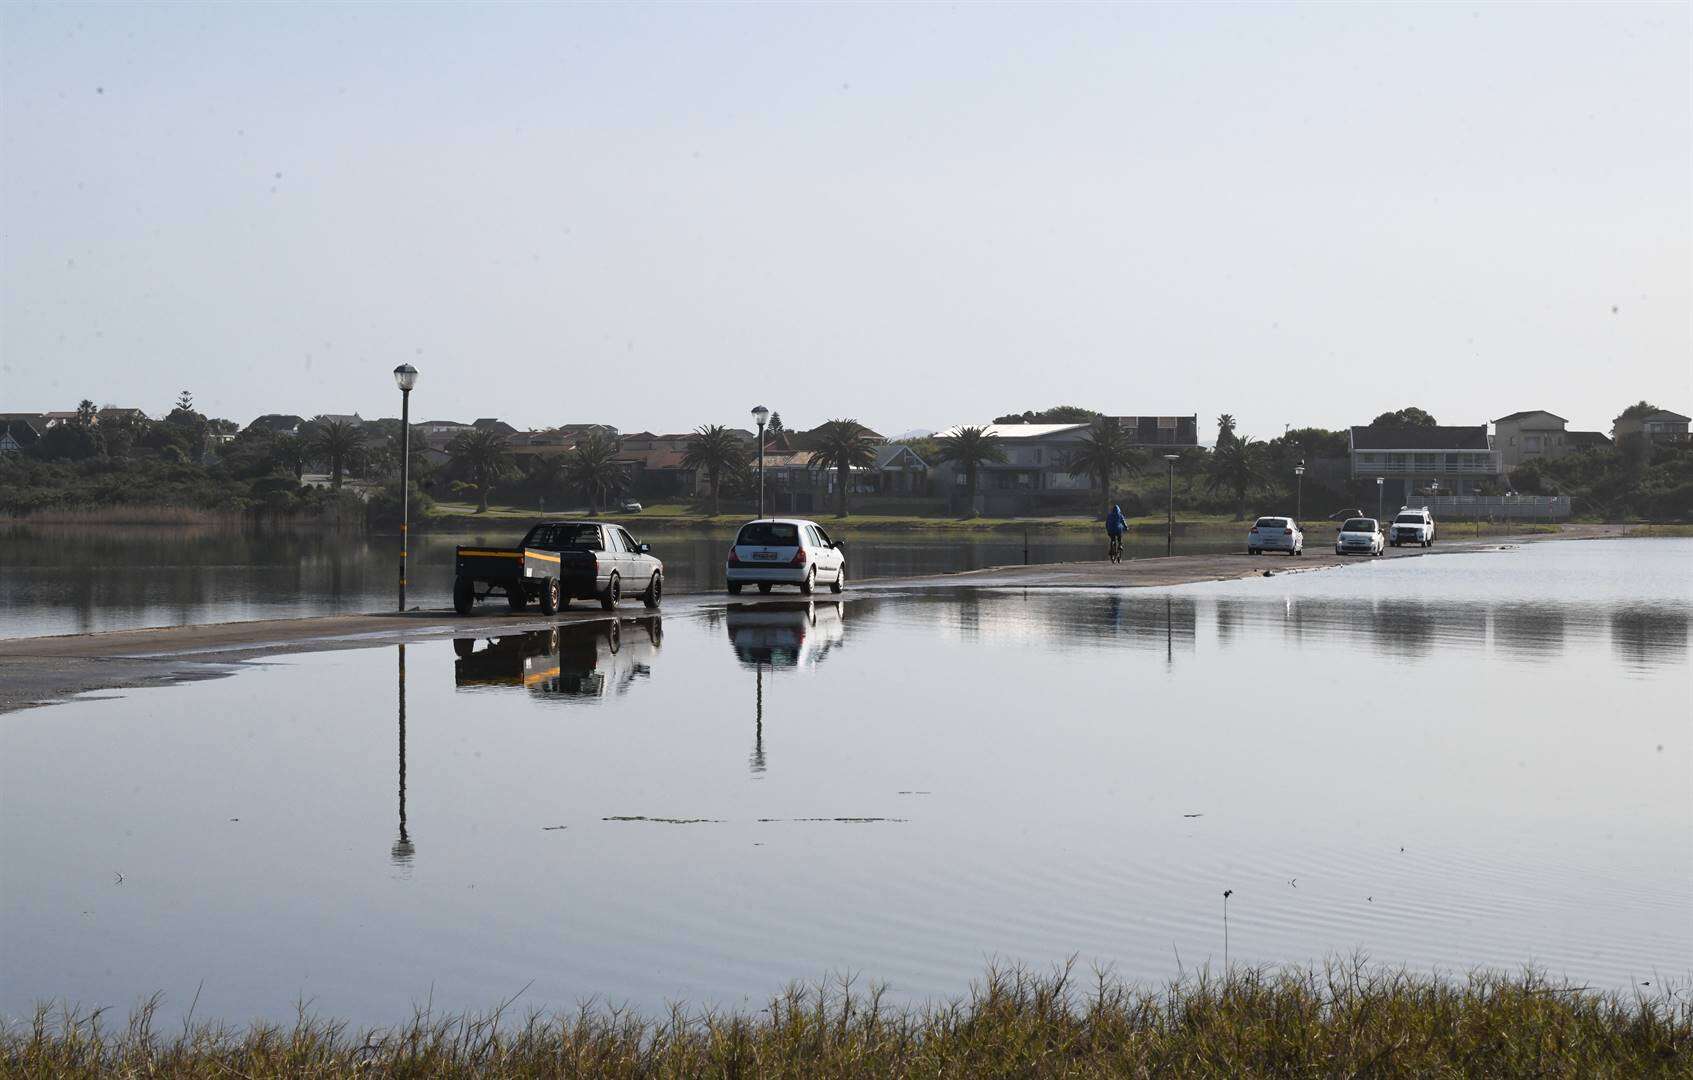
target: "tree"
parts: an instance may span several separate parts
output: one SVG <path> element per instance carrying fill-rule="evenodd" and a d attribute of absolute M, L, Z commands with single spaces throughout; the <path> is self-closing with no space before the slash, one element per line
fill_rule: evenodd
<path fill-rule="evenodd" d="M 810 467 L 821 470 L 833 469 L 837 472 L 838 488 L 838 517 L 847 517 L 848 492 L 851 468 L 868 468 L 874 464 L 876 456 L 876 444 L 868 429 L 853 419 L 835 419 L 827 422 L 810 433 L 815 445 Z"/>
<path fill-rule="evenodd" d="M 980 427 L 961 427 L 955 434 L 938 440 L 935 458 L 938 462 L 950 462 L 964 469 L 969 506 L 973 512 L 977 492 L 979 467 L 984 464 L 1005 462 L 1006 453 L 997 436 Z"/>
<path fill-rule="evenodd" d="M 773 412 L 769 419 L 767 430 L 770 437 L 772 438 L 786 430 L 779 412 Z"/>
<path fill-rule="evenodd" d="M 76 416 L 76 424 L 85 429 L 92 428 L 97 421 L 97 408 L 92 400 L 84 399 L 77 405 Z"/>
<path fill-rule="evenodd" d="M 684 467 L 705 472 L 709 488 L 710 512 L 715 516 L 719 511 L 719 498 L 723 476 L 741 469 L 746 462 L 747 454 L 737 434 L 732 430 L 721 425 L 706 425 L 697 429 L 683 460 Z"/>
<path fill-rule="evenodd" d="M 1212 455 L 1208 469 L 1209 477 L 1206 487 L 1207 493 L 1214 493 L 1220 489 L 1230 490 L 1237 499 L 1236 521 L 1243 520 L 1246 514 L 1246 498 L 1251 488 L 1264 482 L 1262 463 L 1263 447 L 1248 436 L 1234 439 L 1226 444 L 1220 443 Z"/>
<path fill-rule="evenodd" d="M 1223 413 L 1217 418 L 1218 432 L 1216 443 L 1219 448 L 1235 439 L 1236 421 L 1232 414 Z"/>
<path fill-rule="evenodd" d="M 601 502 L 621 493 L 627 481 L 627 475 L 621 463 L 616 460 L 618 443 L 600 431 L 594 431 L 580 441 L 567 456 L 565 474 L 571 483 L 582 489 L 588 496 L 590 504 L 590 516 L 597 516 Z"/>
<path fill-rule="evenodd" d="M 274 464 L 292 474 L 297 485 L 303 481 L 303 474 L 309 454 L 305 439 L 296 434 L 279 434 L 273 441 L 271 455 Z"/>
<path fill-rule="evenodd" d="M 188 390 L 184 388 L 179 394 L 176 404 L 176 409 L 186 413 L 191 413 L 195 411 L 193 405 L 193 394 Z"/>
<path fill-rule="evenodd" d="M 1043 410 L 1037 411 L 1029 410 L 1019 414 L 1011 414 L 995 418 L 995 424 L 1044 424 L 1087 423 L 1098 419 L 1101 415 L 1098 411 L 1075 405 L 1059 405 Z"/>
<path fill-rule="evenodd" d="M 1375 428 L 1425 427 L 1432 427 L 1438 425 L 1435 417 L 1418 407 L 1409 406 L 1401 409 L 1380 414 L 1368 426 Z"/>
<path fill-rule="evenodd" d="M 318 416 L 313 422 L 313 429 L 306 449 L 320 461 L 326 461 L 329 465 L 332 490 L 341 489 L 343 472 L 356 466 L 362 455 L 363 441 L 357 429 L 350 423 Z"/>
<path fill-rule="evenodd" d="M 506 435 L 495 430 L 474 428 L 457 433 L 447 445 L 446 449 L 454 468 L 470 479 L 457 481 L 454 486 L 459 490 L 475 490 L 478 497 L 477 513 L 487 512 L 489 498 L 496 483 L 510 474 L 512 460 Z"/>
<path fill-rule="evenodd" d="M 1663 410 L 1658 406 L 1643 400 L 1624 409 L 1617 419 L 1623 420 L 1652 415 Z"/>
<path fill-rule="evenodd" d="M 1131 475 L 1139 472 L 1141 460 L 1128 435 L 1116 421 L 1100 420 L 1082 439 L 1079 445 L 1068 454 L 1066 464 L 1072 476 L 1089 476 L 1098 480 L 1103 493 L 1105 509 L 1112 505 L 1112 478 L 1118 472 Z"/>

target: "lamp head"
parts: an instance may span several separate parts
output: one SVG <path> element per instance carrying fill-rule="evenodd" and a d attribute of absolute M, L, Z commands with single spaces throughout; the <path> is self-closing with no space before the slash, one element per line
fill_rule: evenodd
<path fill-rule="evenodd" d="M 403 391 L 408 392 L 414 388 L 418 379 L 418 370 L 409 363 L 403 363 L 395 368 L 393 373 L 397 386 Z"/>
<path fill-rule="evenodd" d="M 770 411 L 769 409 L 762 405 L 757 405 L 750 411 L 760 429 L 766 424 Z"/>

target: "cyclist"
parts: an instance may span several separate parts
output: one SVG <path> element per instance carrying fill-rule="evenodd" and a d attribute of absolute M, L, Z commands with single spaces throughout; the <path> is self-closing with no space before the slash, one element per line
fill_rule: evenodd
<path fill-rule="evenodd" d="M 1122 540 L 1127 528 L 1126 518 L 1119 505 L 1114 504 L 1108 514 L 1105 523 L 1106 530 L 1109 538 L 1108 555 L 1109 560 L 1114 563 L 1121 561 L 1122 547 Z"/>

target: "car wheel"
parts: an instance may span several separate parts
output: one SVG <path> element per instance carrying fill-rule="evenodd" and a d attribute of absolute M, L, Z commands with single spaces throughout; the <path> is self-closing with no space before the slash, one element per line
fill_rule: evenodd
<path fill-rule="evenodd" d="M 600 601 L 602 609 L 608 611 L 615 610 L 621 598 L 621 588 L 619 575 L 613 571 L 606 590 L 602 595 Z"/>
<path fill-rule="evenodd" d="M 833 593 L 838 594 L 843 592 L 846 584 L 845 569 L 844 564 L 839 568 L 836 578 L 830 587 Z"/>
<path fill-rule="evenodd" d="M 543 615 L 550 616 L 557 614 L 560 606 L 561 585 L 557 578 L 547 579 L 541 590 L 539 601 L 540 610 Z"/>
<path fill-rule="evenodd" d="M 813 593 L 815 588 L 816 572 L 814 567 L 807 571 L 806 577 L 800 585 L 800 594 L 809 595 Z"/>
<path fill-rule="evenodd" d="M 475 602 L 475 587 L 472 581 L 465 579 L 456 579 L 453 592 L 453 605 L 456 612 L 463 617 L 472 614 Z"/>
<path fill-rule="evenodd" d="M 649 609 L 656 609 L 660 607 L 662 600 L 662 575 L 655 571 L 652 577 L 648 587 L 642 597 L 644 605 Z"/>
<path fill-rule="evenodd" d="M 742 590 L 742 583 L 738 582 L 726 582 L 726 590 L 728 594 L 737 596 L 741 594 Z"/>
<path fill-rule="evenodd" d="M 772 588 L 772 584 L 768 582 L 761 582 L 757 584 L 758 590 L 761 594 L 769 594 Z"/>
<path fill-rule="evenodd" d="M 473 654 L 475 646 L 475 639 L 467 638 L 455 638 L 453 642 L 453 648 L 456 656 L 463 658 L 469 657 Z"/>
<path fill-rule="evenodd" d="M 523 611 L 527 607 L 528 599 L 522 585 L 507 586 L 506 594 L 509 608 L 515 612 Z"/>

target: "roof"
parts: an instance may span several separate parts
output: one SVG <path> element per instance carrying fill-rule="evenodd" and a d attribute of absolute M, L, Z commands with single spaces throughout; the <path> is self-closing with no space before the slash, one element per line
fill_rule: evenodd
<path fill-rule="evenodd" d="M 920 466 L 927 467 L 927 463 L 913 450 L 908 446 L 896 443 L 889 443 L 878 447 L 874 467 L 879 470 L 888 466 L 903 454 L 908 454 Z"/>
<path fill-rule="evenodd" d="M 936 437 L 941 438 L 955 437 L 964 426 L 979 426 L 985 433 L 1001 439 L 1033 439 L 1073 432 L 1091 427 L 1090 423 L 1072 423 L 1070 424 L 1007 424 L 957 425 L 938 433 Z"/>
<path fill-rule="evenodd" d="M 1629 418 L 1643 423 L 1656 422 L 1693 422 L 1692 418 L 1667 410 L 1661 410 L 1648 415 Z M 1614 423 L 1620 423 L 1625 419 L 1620 416 L 1614 419 Z"/>
<path fill-rule="evenodd" d="M 1513 413 L 1492 421 L 1496 424 L 1512 422 L 1536 415 L 1545 415 L 1564 423 L 1568 422 L 1566 418 L 1553 414 L 1546 410 L 1527 410 Z"/>
<path fill-rule="evenodd" d="M 1566 444 L 1579 448 L 1598 448 L 1610 446 L 1611 442 L 1610 438 L 1602 432 L 1594 431 L 1567 431 L 1566 436 Z"/>
<path fill-rule="evenodd" d="M 1350 429 L 1352 448 L 1358 450 L 1491 450 L 1486 425 L 1470 426 L 1428 426 L 1386 427 L 1354 426 Z"/>

